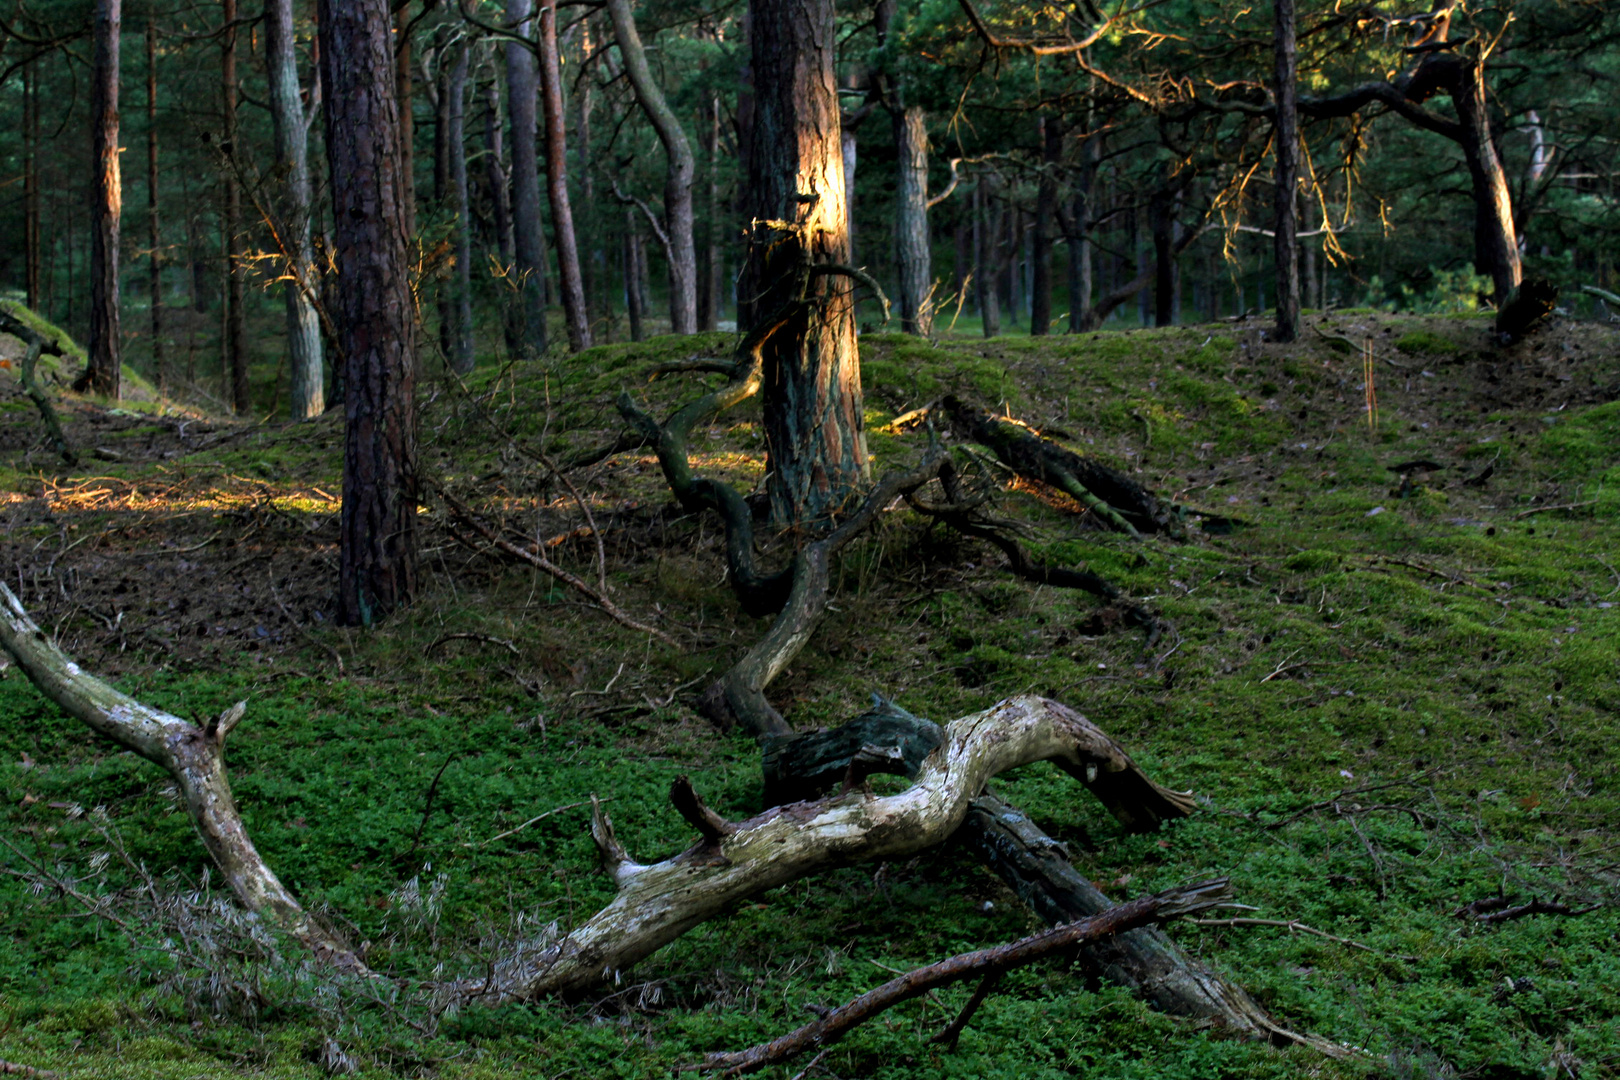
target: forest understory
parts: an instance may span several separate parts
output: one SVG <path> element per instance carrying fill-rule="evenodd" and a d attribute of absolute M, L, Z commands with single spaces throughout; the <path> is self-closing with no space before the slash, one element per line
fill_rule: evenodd
<path fill-rule="evenodd" d="M 767 1076 L 1620 1076 L 1620 793 L 1611 745 L 1620 693 L 1620 335 L 1608 325 L 1562 319 L 1503 346 L 1485 317 L 1340 312 L 1310 313 L 1298 345 L 1267 343 L 1260 320 L 1047 338 L 862 337 L 868 437 L 878 475 L 918 462 L 932 434 L 912 413 L 947 396 L 1024 423 L 1187 509 L 1178 536 L 1126 537 L 1059 490 L 1016 477 L 936 423 L 955 467 L 998 491 L 992 508 L 1037 560 L 1100 574 L 1128 603 L 1019 580 L 1000 552 L 896 501 L 834 559 L 826 620 L 766 695 L 798 732 L 835 727 L 868 710 L 873 692 L 941 725 L 1022 694 L 1062 701 L 1116 738 L 1156 782 L 1196 797 L 1193 815 L 1133 836 L 1051 764 L 1027 765 L 991 785 L 1063 846 L 1075 868 L 1116 901 L 1223 876 L 1244 906 L 1168 924 L 1177 943 L 1248 991 L 1280 1024 L 1351 1052 L 1281 1049 L 1162 1013 L 1062 961 L 1009 972 L 950 1047 L 929 1042 L 971 996 L 971 983 L 930 992 Z M 170 778 L 61 715 L 13 668 L 0 683 L 0 780 L 6 792 L 0 868 L 0 1059 L 68 1076 L 654 1076 L 772 1039 L 911 968 L 1027 935 L 1044 924 L 961 843 L 809 877 L 740 902 L 583 998 L 484 1005 L 417 989 L 484 975 L 497 957 L 581 923 L 613 896 L 589 829 L 596 796 L 629 854 L 649 863 L 692 839 L 668 792 L 682 775 L 723 818 L 745 819 L 763 808 L 757 744 L 700 716 L 701 696 L 771 625 L 741 612 L 728 584 L 720 523 L 676 506 L 650 447 L 565 470 L 626 434 L 614 398 L 627 388 L 658 419 L 717 380 L 699 371 L 648 383 L 653 366 L 730 353 L 735 338 L 717 334 L 620 345 L 423 381 L 424 588 L 411 608 L 366 632 L 332 626 L 342 428 L 334 412 L 306 425 L 238 424 L 166 404 L 58 397 L 65 436 L 85 464 L 65 467 L 22 388 L 0 380 L 0 574 L 74 660 L 144 702 L 202 722 L 246 700 L 227 760 L 245 826 L 286 885 L 354 945 L 390 989 L 332 974 L 236 911 L 218 885 Z M 693 470 L 752 492 L 763 480 L 757 399 L 692 432 Z M 521 556 L 540 553 L 668 640 L 627 626 Z M 440 493 L 447 493 L 517 551 L 495 549 Z M 780 565 L 788 546 L 760 531 L 762 563 Z M 904 791 L 903 777 L 872 776 L 877 796 Z"/>

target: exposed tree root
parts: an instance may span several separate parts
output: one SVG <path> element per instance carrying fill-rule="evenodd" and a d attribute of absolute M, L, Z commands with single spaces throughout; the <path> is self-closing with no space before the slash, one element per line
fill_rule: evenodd
<path fill-rule="evenodd" d="M 263 916 L 298 940 L 324 963 L 344 971 L 367 973 L 363 960 L 341 938 L 306 912 L 259 855 L 246 831 L 234 803 L 224 764 L 225 739 L 246 711 L 244 701 L 202 727 L 145 705 L 81 670 L 35 625 L 10 588 L 0 583 L 0 644 L 40 691 L 70 715 L 129 750 L 164 768 L 176 781 L 204 845 L 242 907 Z"/>
<path fill-rule="evenodd" d="M 825 612 L 830 586 L 829 567 L 831 558 L 865 530 L 882 510 L 899 497 L 907 495 L 934 478 L 947 459 L 942 449 L 931 445 L 922 463 L 910 471 L 885 476 L 854 513 L 827 536 L 801 546 L 791 565 L 791 592 L 768 632 L 749 652 L 705 691 L 699 708 L 722 728 L 741 726 L 757 736 L 791 734 L 792 729 L 764 696 L 764 690 L 806 645 Z"/>
<path fill-rule="evenodd" d="M 66 464 L 73 467 L 79 464 L 78 456 L 67 441 L 51 401 L 38 384 L 36 377 L 36 365 L 41 354 L 48 345 L 53 353 L 61 355 L 61 347 L 0 307 L 0 330 L 18 338 L 24 343 L 26 351 L 20 369 L 20 380 L 26 393 L 40 412 L 53 445 Z"/>
<path fill-rule="evenodd" d="M 973 408 L 952 396 L 942 400 L 943 412 L 953 430 L 962 437 L 989 447 L 1001 461 L 1024 478 L 1059 489 L 1089 508 L 1113 528 L 1136 537 L 1143 533 L 1171 533 L 1179 531 L 1173 509 L 1133 480 L 1091 458 L 1083 457 L 1040 435 L 1021 422 Z"/>
<path fill-rule="evenodd" d="M 752 1072 L 838 1041 L 851 1030 L 892 1007 L 941 987 L 977 977 L 986 981 L 944 1035 L 960 1030 L 996 981 L 1009 971 L 1069 952 L 1078 947 L 1103 943 L 1121 933 L 1220 906 L 1230 895 L 1226 878 L 1176 888 L 1134 900 L 1075 922 L 1062 925 L 1012 943 L 963 954 L 911 971 L 874 989 L 805 1026 L 771 1042 L 736 1053 L 711 1055 L 703 1065 L 729 1076 Z"/>

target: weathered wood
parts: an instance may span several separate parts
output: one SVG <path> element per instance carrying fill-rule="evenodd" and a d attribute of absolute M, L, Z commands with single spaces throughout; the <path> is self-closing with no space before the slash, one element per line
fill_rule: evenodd
<path fill-rule="evenodd" d="M 911 971 L 876 988 L 804 1026 L 773 1041 L 736 1053 L 710 1055 L 704 1065 L 729 1076 L 752 1072 L 836 1042 L 854 1028 L 894 1006 L 944 986 L 977 977 L 996 978 L 1002 974 L 1085 945 L 1102 942 L 1120 933 L 1219 906 L 1229 895 L 1227 879 L 1218 879 L 1172 889 L 1110 908 L 1095 915 L 1005 945 L 969 952 Z"/>
<path fill-rule="evenodd" d="M 1081 948 L 1078 959 L 1089 973 L 1126 987 L 1166 1013 L 1218 1022 L 1243 1034 L 1277 1043 L 1312 1042 L 1277 1025 L 1241 988 L 1182 951 L 1161 929 L 1145 926 Z M 1054 927 L 1108 911 L 1112 902 L 1073 868 L 1062 845 L 1040 829 L 1021 811 L 988 792 L 973 800 L 958 836 L 1039 916 Z"/>
<path fill-rule="evenodd" d="M 1093 510 L 1113 528 L 1133 535 L 1176 531 L 1174 510 L 1133 480 L 1093 459 L 1083 457 L 1040 435 L 1025 424 L 972 407 L 951 395 L 942 401 L 944 413 L 953 430 L 965 438 L 988 447 L 1005 464 L 1022 477 L 1057 488 Z"/>
<path fill-rule="evenodd" d="M 926 758 L 912 787 L 884 798 L 860 790 L 770 809 L 745 821 L 729 823 L 701 815 L 703 837 L 688 850 L 649 866 L 632 862 L 614 835 L 610 820 L 598 810 L 591 827 L 606 869 L 619 888 L 614 900 L 551 946 L 499 959 L 491 976 L 461 982 L 454 991 L 489 1002 L 584 991 L 610 978 L 745 898 L 812 874 L 865 861 L 905 857 L 943 841 L 957 829 L 973 797 L 992 776 L 1024 764 L 1048 759 L 1082 780 L 1128 828 L 1149 828 L 1192 811 L 1191 794 L 1171 792 L 1148 778 L 1117 743 L 1081 715 L 1055 701 L 1025 695 L 945 725 L 943 743 Z"/>
<path fill-rule="evenodd" d="M 772 806 L 814 798 L 842 785 L 847 789 L 863 782 L 871 774 L 891 774 L 915 778 L 925 758 L 943 742 L 943 730 L 936 724 L 914 715 L 875 694 L 873 708 L 846 724 L 833 729 L 792 736 L 771 735 L 761 739 L 765 806 Z"/>
<path fill-rule="evenodd" d="M 202 727 L 143 704 L 80 669 L 35 625 L 11 590 L 0 583 L 0 645 L 41 692 L 69 714 L 115 742 L 165 769 L 177 784 L 204 845 L 240 904 L 299 939 L 322 962 L 350 972 L 367 973 L 363 960 L 342 939 L 304 910 L 258 853 L 235 806 L 224 764 L 225 738 L 246 712 L 244 701 Z"/>

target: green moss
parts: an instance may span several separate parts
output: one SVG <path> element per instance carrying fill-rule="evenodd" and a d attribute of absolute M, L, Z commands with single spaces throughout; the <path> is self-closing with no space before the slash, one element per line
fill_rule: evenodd
<path fill-rule="evenodd" d="M 1452 355 L 1459 351 L 1457 343 L 1445 336 L 1425 329 L 1417 329 L 1405 333 L 1395 341 L 1395 347 L 1403 353 L 1420 356 L 1433 356 Z"/>

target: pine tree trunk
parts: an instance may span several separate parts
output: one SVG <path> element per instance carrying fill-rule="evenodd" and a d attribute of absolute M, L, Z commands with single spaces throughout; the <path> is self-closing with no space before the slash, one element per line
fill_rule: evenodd
<path fill-rule="evenodd" d="M 575 352 L 592 346 L 592 337 L 568 187 L 567 141 L 564 119 L 563 84 L 557 34 L 557 0 L 541 0 L 539 14 L 540 64 L 547 164 L 547 180 L 558 265 L 559 290 L 570 347 Z"/>
<path fill-rule="evenodd" d="M 1044 167 L 1039 181 L 1036 213 L 1032 241 L 1031 308 L 1030 334 L 1040 336 L 1048 335 L 1052 318 L 1051 247 L 1057 209 L 1058 187 L 1056 171 L 1061 160 L 1063 132 L 1061 120 L 1055 115 L 1041 117 L 1040 129 L 1042 137 Z"/>
<path fill-rule="evenodd" d="M 344 363 L 345 439 L 338 616 L 341 625 L 370 625 L 411 599 L 417 576 L 416 514 L 418 498 L 413 320 L 404 225 L 401 130 L 387 0 L 318 0 L 326 138 L 332 196 L 337 287 L 334 315 Z"/>
<path fill-rule="evenodd" d="M 1155 274 L 1153 291 L 1154 311 L 1154 324 L 1159 327 L 1174 325 L 1174 312 L 1175 266 L 1173 224 L 1173 193 L 1165 188 L 1154 192 L 1150 198 L 1150 226 L 1154 257 Z"/>
<path fill-rule="evenodd" d="M 663 145 L 667 160 L 664 200 L 664 228 L 668 241 L 668 263 L 672 333 L 691 334 L 697 330 L 697 268 L 694 235 L 693 187 L 695 176 L 695 159 L 680 121 L 668 104 L 649 67 L 628 0 L 606 0 L 627 75 L 638 100 Z"/>
<path fill-rule="evenodd" d="M 928 307 L 932 278 L 930 230 L 928 216 L 928 141 L 925 111 L 911 105 L 893 114 L 897 161 L 897 210 L 896 233 L 899 260 L 901 328 L 903 332 L 928 336 L 932 331 L 932 314 Z"/>
<path fill-rule="evenodd" d="M 514 242 L 509 171 L 505 163 L 504 130 L 498 73 L 484 87 L 485 112 L 484 119 L 485 166 L 486 184 L 490 191 L 498 260 L 503 275 L 514 274 Z M 501 309 L 503 333 L 508 352 L 515 357 L 520 353 L 522 345 L 519 318 L 512 293 L 503 287 L 501 293 Z"/>
<path fill-rule="evenodd" d="M 976 262 L 978 267 L 977 284 L 977 295 L 981 318 L 983 335 L 988 338 L 1001 334 L 998 280 L 998 257 L 999 217 L 995 196 L 999 186 L 994 174 L 985 174 L 976 186 L 977 211 L 975 221 Z"/>
<path fill-rule="evenodd" d="M 279 225 L 289 280 L 283 283 L 290 372 L 290 414 L 294 420 L 310 420 L 325 411 L 322 331 L 313 298 L 317 280 L 312 239 L 312 188 L 308 155 L 308 123 L 303 104 L 297 66 L 292 0 L 267 0 L 265 5 L 266 31 L 266 61 L 278 169 L 284 177 Z"/>
<path fill-rule="evenodd" d="M 75 385 L 117 400 L 121 393 L 121 348 L 119 266 L 121 183 L 119 160 L 119 46 L 121 31 L 121 0 L 97 0 L 93 14 L 92 109 L 92 142 L 94 169 L 91 240 L 91 295 L 87 369 Z"/>
<path fill-rule="evenodd" d="M 511 174 L 516 274 L 521 298 L 519 306 L 524 350 L 531 358 L 540 356 L 547 349 L 545 255 L 540 211 L 536 121 L 537 95 L 536 61 L 532 53 L 522 44 L 510 41 L 506 46 L 508 85 L 508 109 L 512 127 L 511 150 Z M 532 0 L 505 0 L 506 22 L 522 37 L 528 38 L 533 7 Z"/>
<path fill-rule="evenodd" d="M 221 81 L 223 124 L 222 151 L 225 157 L 223 176 L 224 186 L 223 226 L 225 246 L 225 279 L 227 299 L 225 317 L 225 353 L 228 358 L 229 394 L 233 409 L 239 416 L 249 413 L 251 405 L 245 313 L 244 278 L 246 270 L 242 241 L 241 189 L 234 166 L 238 159 L 237 82 L 237 34 L 234 24 L 237 18 L 237 0 L 222 0 L 223 18 L 227 28 L 221 38 Z"/>
<path fill-rule="evenodd" d="M 457 44 L 444 90 L 447 99 L 445 145 L 449 173 L 448 182 L 449 210 L 452 222 L 452 243 L 454 262 L 450 277 L 449 301 L 450 347 L 446 353 L 453 370 L 462 375 L 471 372 L 475 364 L 471 294 L 471 238 L 465 132 L 465 105 L 470 46 L 464 41 Z"/>
<path fill-rule="evenodd" d="M 808 525 L 825 519 L 855 497 L 869 476 L 854 313 L 854 281 L 837 274 L 819 274 L 802 283 L 810 265 L 846 264 L 849 256 L 840 115 L 833 69 L 836 36 L 832 0 L 754 0 L 749 21 L 755 101 L 748 181 L 750 222 L 789 222 L 790 230 L 754 225 L 748 251 L 748 291 L 758 297 L 754 324 L 786 319 L 763 343 L 763 390 L 769 494 L 773 519 L 782 526 Z"/>
<path fill-rule="evenodd" d="M 403 0 L 395 12 L 395 70 L 396 92 L 401 123 L 399 176 L 401 185 L 401 204 L 406 243 L 408 252 L 415 247 L 417 234 L 415 185 L 414 124 L 414 81 L 412 69 L 413 55 L 409 33 L 413 20 L 410 0 Z"/>
<path fill-rule="evenodd" d="M 1296 205 L 1298 178 L 1297 57 L 1294 0 L 1274 0 L 1274 31 L 1276 120 L 1275 125 L 1274 255 L 1277 279 L 1277 316 L 1275 339 L 1282 344 L 1297 340 L 1300 327 L 1300 292 Z"/>
<path fill-rule="evenodd" d="M 1521 281 L 1522 267 L 1512 209 L 1512 201 L 1502 164 L 1493 139 L 1482 65 L 1476 61 L 1466 61 L 1451 95 L 1461 123 L 1461 144 L 1470 173 L 1475 204 L 1475 262 L 1479 274 L 1492 278 L 1496 303 L 1500 308 Z"/>
<path fill-rule="evenodd" d="M 645 340 L 645 298 L 643 290 L 642 247 L 636 208 L 628 205 L 625 209 L 625 228 L 623 250 L 623 270 L 627 315 L 631 340 L 636 343 Z"/>
<path fill-rule="evenodd" d="M 161 237 L 158 194 L 158 157 L 159 143 L 156 122 L 156 28 L 154 19 L 149 13 L 145 28 L 147 132 L 147 192 L 151 352 L 153 377 L 160 390 L 165 386 L 167 376 L 164 350 L 161 257 Z"/>
<path fill-rule="evenodd" d="M 699 290 L 699 328 L 704 331 L 717 330 L 724 286 L 724 266 L 722 253 L 719 184 L 721 111 L 719 95 L 710 95 L 706 102 L 703 116 L 706 166 L 705 214 L 706 219 L 704 255 Z"/>

